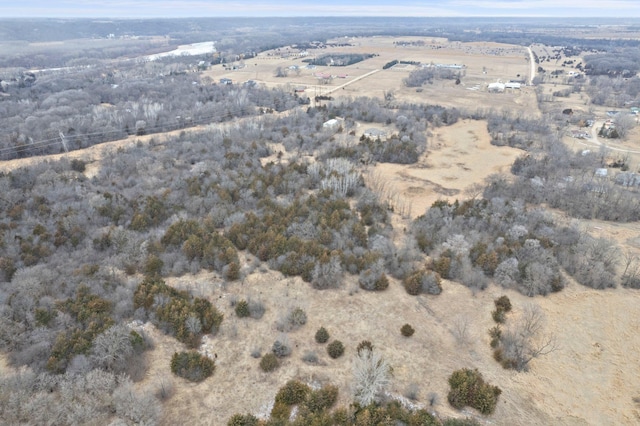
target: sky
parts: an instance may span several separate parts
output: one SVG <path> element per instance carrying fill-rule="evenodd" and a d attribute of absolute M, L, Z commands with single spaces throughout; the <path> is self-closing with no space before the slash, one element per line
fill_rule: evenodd
<path fill-rule="evenodd" d="M 256 1 L 240 0 L 101 0 L 0 0 L 0 17 L 98 17 L 121 18 L 190 17 L 264 17 L 321 16 L 396 16 L 425 17 L 563 17 L 640 17 L 640 0 L 421 0 L 359 0 L 355 1 L 333 0 L 260 0 Z"/>

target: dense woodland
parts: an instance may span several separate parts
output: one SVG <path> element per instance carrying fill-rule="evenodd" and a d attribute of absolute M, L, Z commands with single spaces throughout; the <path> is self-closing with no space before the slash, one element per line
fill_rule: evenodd
<path fill-rule="evenodd" d="M 286 110 L 298 104 L 298 100 L 283 91 L 212 84 L 208 81 L 202 81 L 198 74 L 180 62 L 159 61 L 115 67 L 79 69 L 73 72 L 52 72 L 26 78 L 23 71 L 5 79 L 10 82 L 4 91 L 11 96 L 0 100 L 0 120 L 3 130 L 0 140 L 0 156 L 3 160 L 54 153 L 83 148 L 107 141 L 121 139 L 131 135 L 142 135 L 231 120 L 236 118 Z"/>
<path fill-rule="evenodd" d="M 155 345 L 140 325 L 148 322 L 184 344 L 187 351 L 175 354 L 166 370 L 193 382 L 215 374 L 216 362 L 195 352 L 205 334 L 214 339 L 225 319 L 212 300 L 167 286 L 166 279 L 211 270 L 222 284 L 239 281 L 261 267 L 300 277 L 313 293 L 342 286 L 345 276 L 353 276 L 364 291 L 384 291 L 391 285 L 403 285 L 408 297 L 441 294 L 443 278 L 480 291 L 493 284 L 532 297 L 562 291 L 569 276 L 590 288 L 640 287 L 640 266 L 609 241 L 592 237 L 570 220 L 561 221 L 544 208 L 553 206 L 571 218 L 592 218 L 622 222 L 640 220 L 640 194 L 634 189 L 594 176 L 594 169 L 608 165 L 605 153 L 572 152 L 558 139 L 556 129 L 565 122 L 549 115 L 549 120 L 526 119 L 508 112 L 489 110 L 464 111 L 440 106 L 369 98 L 339 99 L 311 108 L 289 93 L 255 87 L 218 86 L 202 80 L 183 61 L 166 61 L 34 75 L 13 69 L 2 75 L 8 97 L 0 98 L 1 150 L 2 160 L 59 152 L 86 147 L 113 139 L 215 123 L 207 127 L 122 148 L 93 165 L 79 159 L 42 162 L 0 175 L 0 349 L 21 373 L 0 377 L 0 418 L 12 424 L 158 423 L 162 418 L 162 401 L 171 396 L 170 381 L 159 380 L 148 393 L 134 389 L 134 383 L 143 379 L 146 369 L 145 352 Z M 456 123 L 461 118 L 486 121 L 493 145 L 508 145 L 523 150 L 508 176 L 493 175 L 465 200 L 436 203 L 408 225 L 399 242 L 390 221 L 395 207 L 379 190 L 365 186 L 363 172 L 370 163 L 414 164 L 429 148 L 428 129 Z M 376 424 L 386 418 L 402 424 L 473 425 L 473 420 L 440 419 L 426 410 L 412 411 L 380 397 L 391 371 L 369 341 L 358 345 L 355 406 L 335 407 L 337 387 L 313 389 L 299 382 L 288 382 L 278 393 L 268 425 L 287 424 L 293 406 L 299 406 L 297 424 Z M 487 415 L 494 411 L 501 389 L 484 382 L 479 372 L 465 369 L 451 373 L 448 401 L 455 409 L 470 406 Z M 278 368 L 278 358 L 289 355 L 286 332 L 307 321 L 301 308 L 290 311 L 278 327 L 284 334 L 259 364 L 265 372 Z M 524 346 L 494 331 L 503 366 L 525 372 L 529 358 L 545 353 L 540 347 L 514 355 Z M 386 124 L 392 133 L 386 141 L 355 137 L 355 122 Z M 235 314 L 260 319 L 266 308 L 258 299 L 238 301 Z M 259 424 L 251 414 L 238 414 L 230 419 L 231 426 Z M 345 347 L 335 340 L 326 346 L 330 357 L 341 357 Z M 340 129 L 330 131 L 321 125 L 334 116 L 342 118 Z M 496 301 L 499 324 L 511 305 Z M 290 156 L 283 160 L 272 144 L 282 144 Z M 88 166 L 98 166 L 97 174 L 89 179 L 85 173 Z M 414 330 L 408 323 L 401 333 L 409 339 Z M 315 341 L 326 342 L 329 335 L 319 330 Z"/>

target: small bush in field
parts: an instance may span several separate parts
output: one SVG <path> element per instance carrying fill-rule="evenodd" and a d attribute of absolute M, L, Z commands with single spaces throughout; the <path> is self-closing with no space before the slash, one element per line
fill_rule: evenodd
<path fill-rule="evenodd" d="M 357 347 L 357 354 L 359 355 L 362 351 L 366 349 L 373 352 L 374 346 L 371 342 L 367 340 L 364 340 L 360 342 Z"/>
<path fill-rule="evenodd" d="M 406 337 L 411 337 L 414 333 L 415 331 L 413 327 L 409 324 L 404 324 L 401 328 L 401 334 Z"/>
<path fill-rule="evenodd" d="M 505 312 L 505 313 L 511 311 L 512 307 L 510 300 L 506 295 L 504 295 L 494 300 L 494 303 L 496 307 L 496 309 Z"/>
<path fill-rule="evenodd" d="M 305 311 L 301 307 L 296 307 L 289 310 L 286 315 L 281 316 L 278 320 L 276 324 L 276 330 L 283 332 L 287 332 L 295 330 L 306 324 L 307 320 L 307 316 Z"/>
<path fill-rule="evenodd" d="M 499 309 L 495 309 L 497 310 L 492 311 L 492 317 L 495 322 L 499 324 L 503 324 L 505 322 L 506 318 L 505 311 Z"/>
<path fill-rule="evenodd" d="M 500 388 L 485 383 L 481 374 L 478 370 L 462 369 L 453 372 L 449 379 L 450 389 L 448 396 L 448 401 L 454 408 L 461 409 L 467 405 L 478 410 L 485 415 L 493 413 L 499 396 L 501 392 Z"/>
<path fill-rule="evenodd" d="M 260 368 L 265 372 L 271 372 L 278 368 L 279 364 L 279 361 L 275 354 L 269 352 L 262 357 L 260 363 Z"/>
<path fill-rule="evenodd" d="M 250 312 L 248 302 L 245 300 L 241 300 L 235 304 L 235 311 L 236 315 L 240 318 L 242 318 L 250 316 Z"/>
<path fill-rule="evenodd" d="M 333 385 L 327 385 L 320 389 L 311 391 L 309 395 L 305 404 L 308 409 L 312 412 L 317 413 L 330 408 L 336 403 L 338 396 L 338 387 Z"/>
<path fill-rule="evenodd" d="M 274 343 L 272 347 L 272 352 L 279 358 L 288 357 L 291 353 L 291 345 L 288 338 L 285 334 L 281 334 L 278 338 Z"/>
<path fill-rule="evenodd" d="M 261 319 L 266 309 L 262 301 L 258 300 L 248 299 L 248 301 L 247 302 L 250 316 L 254 319 Z"/>
<path fill-rule="evenodd" d="M 417 383 L 410 383 L 407 387 L 404 393 L 404 396 L 412 401 L 417 401 L 419 396 L 420 390 L 419 384 Z"/>
<path fill-rule="evenodd" d="M 228 421 L 227 426 L 259 426 L 259 420 L 254 416 L 250 414 L 246 414 L 244 415 L 240 414 L 236 414 Z"/>
<path fill-rule="evenodd" d="M 325 343 L 329 340 L 329 336 L 330 337 L 328 332 L 324 327 L 320 327 L 315 334 L 315 341 L 318 343 Z"/>
<path fill-rule="evenodd" d="M 314 351 L 308 351 L 303 355 L 302 359 L 305 363 L 313 365 L 318 364 L 319 359 L 317 353 Z"/>
<path fill-rule="evenodd" d="M 306 324 L 307 320 L 307 316 L 305 311 L 301 308 L 299 307 L 295 307 L 291 312 L 289 316 L 289 323 L 295 328 L 301 327 L 302 325 Z"/>
<path fill-rule="evenodd" d="M 511 309 L 511 300 L 506 296 L 501 296 L 492 302 L 496 305 L 496 309 L 506 312 L 509 312 Z"/>
<path fill-rule="evenodd" d="M 275 400 L 276 403 L 280 402 L 289 405 L 296 405 L 301 403 L 305 401 L 308 395 L 311 390 L 307 385 L 299 381 L 295 380 L 290 380 L 281 388 L 276 395 Z"/>
<path fill-rule="evenodd" d="M 490 346 L 495 349 L 499 346 L 500 342 L 500 338 L 502 334 L 502 331 L 498 325 L 496 325 L 489 330 L 489 334 L 491 338 Z"/>
<path fill-rule="evenodd" d="M 335 359 L 338 358 L 343 355 L 344 351 L 344 346 L 342 342 L 338 340 L 334 340 L 334 341 L 330 343 L 327 347 L 327 352 L 331 358 Z"/>
<path fill-rule="evenodd" d="M 215 362 L 209 358 L 194 351 L 188 352 L 175 352 L 171 360 L 171 371 L 175 374 L 188 380 L 194 382 L 199 382 L 212 375 L 215 369 Z"/>
<path fill-rule="evenodd" d="M 505 295 L 504 295 L 494 300 L 494 303 L 496 307 L 496 310 L 492 311 L 492 317 L 495 322 L 499 324 L 503 324 L 506 320 L 506 313 L 510 311 L 512 307 L 509 298 Z"/>

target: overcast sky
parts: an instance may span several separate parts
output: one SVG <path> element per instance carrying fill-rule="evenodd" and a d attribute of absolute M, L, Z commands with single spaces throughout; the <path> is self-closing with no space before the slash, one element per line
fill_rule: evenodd
<path fill-rule="evenodd" d="M 260 0 L 256 1 L 234 0 L 223 1 L 215 0 L 65 0 L 0 0 L 0 17 L 103 17 L 126 18 L 163 17 L 221 17 L 238 16 L 247 17 L 284 16 L 420 16 L 431 17 L 454 16 L 505 16 L 540 17 L 640 17 L 640 0 L 425 0 L 420 1 L 406 0 L 360 0 L 352 1 L 330 0 Z"/>

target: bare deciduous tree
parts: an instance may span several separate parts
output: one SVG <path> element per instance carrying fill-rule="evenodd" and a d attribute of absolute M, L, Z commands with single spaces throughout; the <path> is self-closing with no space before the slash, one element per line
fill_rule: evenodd
<path fill-rule="evenodd" d="M 500 339 L 502 353 L 503 365 L 514 369 L 518 371 L 527 371 L 529 367 L 529 363 L 535 358 L 548 354 L 554 351 L 558 348 L 555 336 L 550 333 L 544 332 L 545 318 L 544 313 L 538 305 L 530 304 L 525 305 L 521 314 L 517 321 L 503 332 Z"/>
<path fill-rule="evenodd" d="M 621 278 L 621 282 L 624 287 L 636 288 L 640 288 L 640 261 L 639 257 L 630 251 L 626 251 L 623 256 L 624 262 L 624 269 Z"/>
<path fill-rule="evenodd" d="M 355 401 L 359 403 L 363 407 L 380 400 L 387 386 L 389 385 L 391 372 L 389 365 L 379 352 L 366 348 L 358 352 L 353 362 L 353 393 Z"/>
<path fill-rule="evenodd" d="M 105 331 L 95 339 L 92 351 L 92 358 L 95 363 L 111 371 L 118 370 L 124 368 L 126 360 L 133 354 L 133 347 L 131 343 L 131 338 L 130 329 L 125 325 L 115 325 Z"/>
<path fill-rule="evenodd" d="M 624 139 L 628 136 L 630 131 L 636 126 L 636 120 L 635 116 L 625 112 L 626 113 L 620 113 L 616 114 L 615 119 L 615 127 L 618 134 L 620 138 Z"/>
<path fill-rule="evenodd" d="M 452 323 L 452 327 L 451 331 L 455 339 L 457 344 L 462 345 L 467 345 L 470 341 L 470 320 L 468 316 L 464 315 L 460 315 L 455 317 Z"/>

